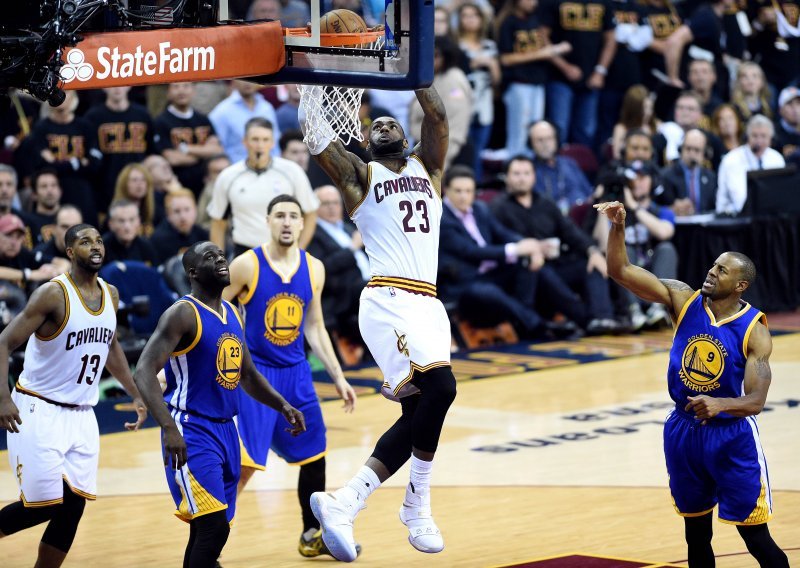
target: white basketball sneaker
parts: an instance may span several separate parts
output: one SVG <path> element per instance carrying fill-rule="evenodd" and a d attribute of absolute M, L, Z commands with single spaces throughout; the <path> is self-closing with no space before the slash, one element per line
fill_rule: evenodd
<path fill-rule="evenodd" d="M 351 503 L 338 492 L 334 494 L 319 492 L 313 493 L 310 499 L 310 505 L 315 516 L 320 523 L 323 541 L 333 557 L 340 561 L 351 562 L 357 558 L 358 554 L 353 533 L 353 521 L 358 512 L 365 507 L 365 503 Z"/>
<path fill-rule="evenodd" d="M 444 543 L 439 529 L 432 518 L 430 502 L 430 494 L 418 495 L 412 492 L 409 487 L 406 492 L 406 496 L 403 504 L 400 509 L 399 514 L 400 519 L 409 531 L 408 541 L 417 550 L 427 553 L 437 553 L 443 551 Z"/>

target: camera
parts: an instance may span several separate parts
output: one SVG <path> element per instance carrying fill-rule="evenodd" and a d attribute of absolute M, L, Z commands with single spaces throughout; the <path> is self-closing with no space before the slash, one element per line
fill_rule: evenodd
<path fill-rule="evenodd" d="M 0 96 L 11 88 L 23 90 L 55 107 L 66 99 L 61 84 L 62 57 L 67 47 L 74 46 L 82 39 L 78 32 L 163 28 L 165 24 L 158 14 L 168 11 L 171 15 L 168 27 L 215 25 L 219 11 L 218 2 L 211 0 L 169 0 L 165 3 L 154 0 L 77 0 L 40 0 L 36 1 L 10 2 L 3 6 L 4 12 L 0 25 Z"/>
<path fill-rule="evenodd" d="M 623 165 L 619 164 L 610 164 L 610 167 L 598 175 L 597 184 L 603 186 L 603 193 L 598 200 L 602 202 L 619 201 L 624 203 L 624 190 L 628 185 L 631 179 L 629 169 Z"/>

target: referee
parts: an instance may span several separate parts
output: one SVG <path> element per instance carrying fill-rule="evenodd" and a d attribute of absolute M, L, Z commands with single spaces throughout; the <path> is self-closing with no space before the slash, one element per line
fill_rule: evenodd
<path fill-rule="evenodd" d="M 267 206 L 274 197 L 283 194 L 294 196 L 302 206 L 304 223 L 299 239 L 300 248 L 305 249 L 314 234 L 319 201 L 313 192 L 307 175 L 299 165 L 287 159 L 270 155 L 274 144 L 273 125 L 265 118 L 257 117 L 246 122 L 244 143 L 248 154 L 246 159 L 235 163 L 223 170 L 217 178 L 207 211 L 211 219 L 210 240 L 224 250 L 229 214 L 232 225 L 232 235 L 235 257 L 268 241 L 270 237 L 266 222 Z"/>

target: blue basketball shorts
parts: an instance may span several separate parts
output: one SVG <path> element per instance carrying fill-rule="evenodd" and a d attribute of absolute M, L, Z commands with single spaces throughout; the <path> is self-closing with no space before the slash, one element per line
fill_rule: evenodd
<path fill-rule="evenodd" d="M 755 417 L 715 422 L 703 426 L 692 417 L 676 409 L 670 412 L 664 426 L 664 447 L 670 488 L 675 508 L 679 515 L 689 517 L 706 515 L 719 503 L 719 521 L 739 525 L 754 525 L 766 523 L 772 516 L 772 501 L 767 467 Z"/>
<path fill-rule="evenodd" d="M 184 438 L 187 448 L 188 462 L 179 470 L 175 471 L 170 463 L 165 469 L 168 485 L 176 506 L 175 514 L 181 519 L 188 522 L 197 517 L 225 509 L 228 522 L 233 522 L 236 506 L 236 494 L 241 468 L 240 450 L 236 426 L 233 420 L 222 423 L 213 421 L 199 416 L 172 409 L 172 415 Z"/>
<path fill-rule="evenodd" d="M 270 367 L 254 362 L 257 368 L 277 391 L 293 406 L 303 413 L 307 430 L 295 437 L 285 430 L 289 425 L 280 413 L 254 400 L 243 389 L 239 389 L 240 400 L 237 421 L 242 447 L 242 465 L 262 470 L 266 468 L 268 450 L 272 449 L 275 453 L 291 465 L 303 465 L 321 458 L 326 453 L 326 430 L 317 394 L 313 386 L 310 366 L 306 360 L 295 365 L 282 368 Z"/>

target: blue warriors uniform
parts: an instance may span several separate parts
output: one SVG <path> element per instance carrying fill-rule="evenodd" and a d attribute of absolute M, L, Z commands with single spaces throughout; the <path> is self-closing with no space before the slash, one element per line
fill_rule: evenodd
<path fill-rule="evenodd" d="M 177 507 L 176 515 L 186 522 L 199 516 L 226 509 L 228 522 L 232 521 L 235 513 L 236 491 L 240 473 L 240 453 L 236 427 L 233 418 L 239 411 L 239 383 L 243 358 L 244 328 L 236 308 L 223 300 L 221 315 L 192 296 L 188 294 L 178 301 L 188 303 L 195 312 L 197 331 L 196 337 L 188 347 L 173 353 L 165 367 L 167 387 L 163 397 L 179 430 L 183 435 L 187 448 L 188 462 L 178 471 L 173 470 L 170 463 L 166 468 L 167 481 Z"/>
<path fill-rule="evenodd" d="M 239 395 L 240 412 L 237 421 L 243 448 L 241 465 L 264 470 L 269 448 L 290 464 L 299 465 L 314 461 L 324 455 L 326 450 L 326 431 L 304 348 L 304 332 L 305 316 L 313 297 L 313 278 L 308 254 L 301 250 L 295 267 L 287 274 L 283 274 L 271 265 L 265 246 L 263 246 L 244 253 L 255 256 L 255 270 L 247 292 L 239 298 L 244 314 L 247 344 L 256 367 L 288 402 L 305 415 L 306 431 L 300 439 L 285 431 L 282 417 L 279 413 L 258 403 L 243 391 Z"/>
<path fill-rule="evenodd" d="M 699 516 L 709 513 L 718 502 L 720 521 L 734 524 L 751 525 L 766 523 L 772 515 L 772 502 L 766 463 L 761 445 L 755 415 L 742 418 L 721 413 L 704 425 L 684 410 L 690 396 L 704 395 L 725 398 L 737 398 L 744 395 L 744 375 L 750 334 L 758 322 L 767 323 L 763 313 L 744 302 L 737 313 L 723 320 L 717 321 L 698 290 L 683 307 L 677 322 L 668 373 L 669 394 L 676 405 L 665 422 L 664 445 L 671 492 L 676 510 L 681 516 Z"/>

